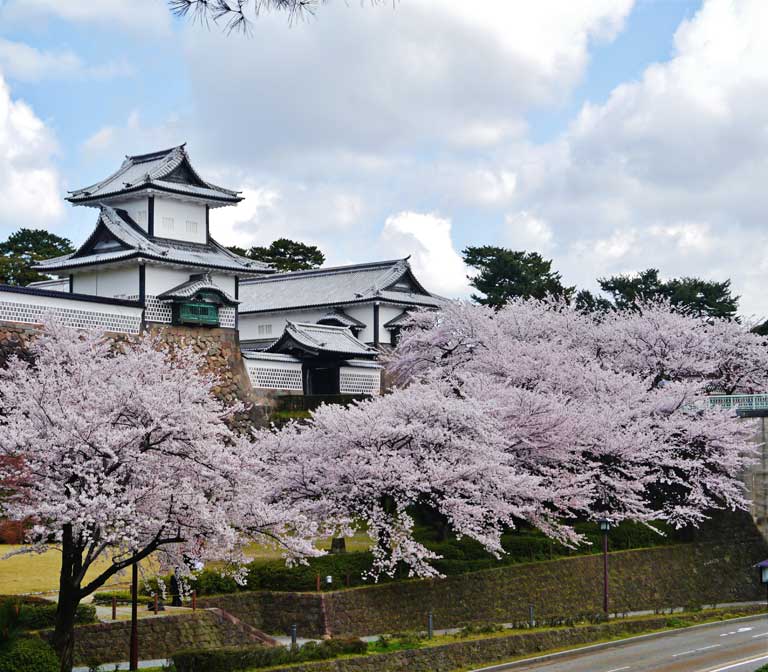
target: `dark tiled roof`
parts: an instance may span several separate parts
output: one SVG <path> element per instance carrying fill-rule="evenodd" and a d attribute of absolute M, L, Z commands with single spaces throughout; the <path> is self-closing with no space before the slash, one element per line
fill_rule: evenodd
<path fill-rule="evenodd" d="M 73 203 L 95 205 L 102 200 L 123 194 L 130 194 L 150 188 L 173 193 L 186 194 L 223 204 L 237 203 L 242 199 L 238 192 L 224 188 L 203 180 L 191 165 L 184 144 L 176 147 L 141 155 L 127 156 L 118 170 L 107 178 L 90 186 L 69 192 L 68 200 Z"/>
<path fill-rule="evenodd" d="M 382 326 L 386 329 L 391 329 L 401 327 L 407 320 L 410 316 L 407 310 L 403 312 L 387 322 Z"/>
<path fill-rule="evenodd" d="M 320 324 L 333 321 L 337 322 L 342 326 L 354 329 L 364 329 L 366 324 L 350 316 L 341 309 L 334 309 L 329 311 L 319 319 L 316 321 Z"/>
<path fill-rule="evenodd" d="M 162 262 L 217 270 L 234 271 L 245 274 L 258 274 L 269 273 L 273 270 L 265 263 L 244 258 L 231 252 L 212 239 L 204 244 L 149 237 L 130 217 L 125 211 L 102 205 L 96 229 L 80 248 L 74 253 L 39 262 L 32 268 L 44 272 L 55 272 L 75 268 L 116 262 L 134 258 L 140 258 Z M 106 231 L 111 237 L 114 248 L 95 249 L 93 242 Z"/>
<path fill-rule="evenodd" d="M 344 327 L 306 323 L 297 323 L 289 321 L 282 336 L 266 350 L 270 352 L 280 353 L 298 349 L 314 355 L 325 354 L 359 357 L 376 357 L 378 352 L 357 339 L 348 328 Z"/>
<path fill-rule="evenodd" d="M 223 289 L 214 283 L 209 273 L 193 279 L 192 279 L 160 294 L 156 297 L 161 301 L 182 301 L 191 299 L 199 293 L 204 291 L 213 292 L 221 296 L 226 305 L 237 305 L 239 302 Z"/>
<path fill-rule="evenodd" d="M 245 281 L 240 285 L 241 313 L 252 312 L 264 312 L 322 306 L 333 306 L 381 300 L 398 304 L 428 307 L 439 307 L 445 300 L 430 293 L 420 285 L 412 273 L 407 259 L 396 260 L 346 266 L 276 274 L 269 277 Z M 392 288 L 401 280 L 407 280 L 408 290 L 404 291 Z"/>

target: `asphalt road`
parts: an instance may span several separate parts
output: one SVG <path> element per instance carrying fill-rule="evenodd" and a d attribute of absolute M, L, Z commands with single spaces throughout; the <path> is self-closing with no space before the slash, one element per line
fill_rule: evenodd
<path fill-rule="evenodd" d="M 764 615 L 706 625 L 663 634 L 659 636 L 634 638 L 620 645 L 607 648 L 598 646 L 556 657 L 537 659 L 483 668 L 483 672 L 500 672 L 504 670 L 552 672 L 752 672 L 768 662 L 768 617 Z"/>

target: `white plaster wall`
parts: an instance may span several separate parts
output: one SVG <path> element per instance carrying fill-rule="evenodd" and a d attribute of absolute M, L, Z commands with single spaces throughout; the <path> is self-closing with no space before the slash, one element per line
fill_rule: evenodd
<path fill-rule="evenodd" d="M 205 205 L 180 201 L 156 195 L 154 203 L 154 236 L 199 243 L 206 243 Z M 190 231 L 188 223 L 194 223 L 195 230 Z"/>
<path fill-rule="evenodd" d="M 342 309 L 351 317 L 358 320 L 366 325 L 358 334 L 358 338 L 365 343 L 373 343 L 373 304 L 358 305 L 345 307 Z"/>
<path fill-rule="evenodd" d="M 189 270 L 171 268 L 163 266 L 148 265 L 146 267 L 146 272 L 145 279 L 146 283 L 145 288 L 146 295 L 151 296 L 156 296 L 189 280 L 191 274 L 195 274 L 195 270 L 190 268 Z"/>
<path fill-rule="evenodd" d="M 25 294 L 15 294 L 11 292 L 0 292 L 0 321 L 34 324 L 40 323 L 47 315 L 53 315 L 65 324 L 79 328 L 96 328 L 119 332 L 138 333 L 141 323 L 142 310 L 138 307 L 118 306 L 66 298 L 65 293 L 60 297 L 48 297 Z"/>
<path fill-rule="evenodd" d="M 382 344 L 391 344 L 391 332 L 383 327 L 389 321 L 400 315 L 403 311 L 403 308 L 399 306 L 393 306 L 385 304 L 381 304 L 380 307 L 379 317 L 380 333 L 379 337 Z"/>
<path fill-rule="evenodd" d="M 287 321 L 316 323 L 321 317 L 327 313 L 327 309 L 319 310 L 290 311 L 283 313 L 273 313 L 245 315 L 241 314 L 239 318 L 239 325 L 240 339 L 245 340 L 277 338 L 283 333 Z M 272 325 L 271 334 L 259 333 L 258 325 Z"/>
<path fill-rule="evenodd" d="M 73 291 L 77 293 L 114 298 L 122 298 L 129 296 L 138 295 L 139 287 L 139 274 L 138 265 L 110 269 L 104 268 L 97 271 L 87 271 L 74 274 L 73 281 Z"/>
<path fill-rule="evenodd" d="M 148 231 L 148 197 L 139 198 L 122 201 L 117 201 L 112 203 L 113 207 L 126 210 L 131 217 L 144 231 Z"/>
<path fill-rule="evenodd" d="M 94 271 L 90 271 L 84 272 L 75 273 L 73 277 L 73 292 L 75 293 L 86 294 L 96 296 L 98 283 L 97 280 L 98 272 Z"/>
<path fill-rule="evenodd" d="M 97 295 L 108 297 L 121 297 L 138 295 L 139 289 L 139 270 L 138 265 L 134 266 L 99 271 L 97 278 Z"/>
<path fill-rule="evenodd" d="M 212 273 L 211 277 L 214 283 L 233 297 L 235 294 L 235 278 L 236 277 L 222 274 Z"/>

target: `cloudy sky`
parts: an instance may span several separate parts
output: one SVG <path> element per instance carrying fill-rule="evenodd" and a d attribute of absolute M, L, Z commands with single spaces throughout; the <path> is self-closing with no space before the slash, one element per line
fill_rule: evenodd
<path fill-rule="evenodd" d="M 714 279 L 731 278 L 745 315 L 768 316 L 768 4 L 765 0 L 406 0 L 380 7 L 333 0 L 313 20 L 289 26 L 284 15 L 263 16 L 254 23 L 250 38 L 173 19 L 162 0 L 0 0 L 0 239 L 21 226 L 45 228 L 78 242 L 91 230 L 95 212 L 65 204 L 64 192 L 96 181 L 115 169 L 124 156 L 187 142 L 193 161 L 210 180 L 242 190 L 247 199 L 238 207 L 214 211 L 213 234 L 224 243 L 262 244 L 283 236 L 320 245 L 333 265 L 410 255 L 418 274 L 432 290 L 457 297 L 468 293 L 460 250 L 467 245 L 492 244 L 542 252 L 571 284 L 594 288 L 596 277 L 657 266 L 664 276 L 696 275 Z"/>

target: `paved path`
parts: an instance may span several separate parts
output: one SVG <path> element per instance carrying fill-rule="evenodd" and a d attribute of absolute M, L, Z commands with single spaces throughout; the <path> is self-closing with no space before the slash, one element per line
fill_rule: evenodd
<path fill-rule="evenodd" d="M 501 672 L 505 670 L 551 672 L 752 672 L 768 662 L 768 616 L 762 615 L 698 626 L 679 631 L 636 637 L 618 644 L 589 646 L 582 649 L 512 663 L 481 668 L 472 672 Z"/>

